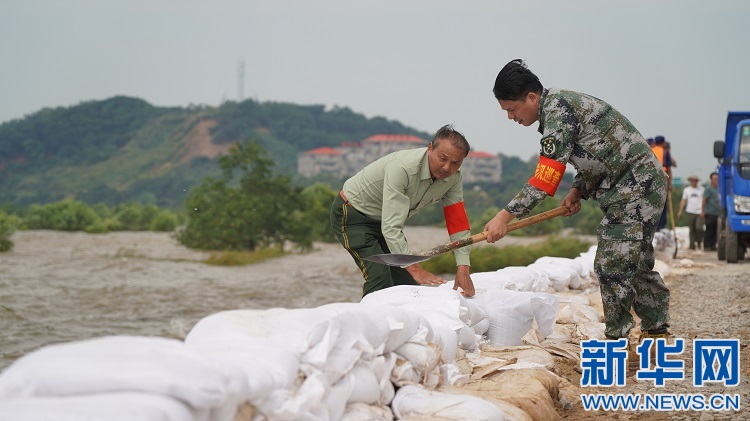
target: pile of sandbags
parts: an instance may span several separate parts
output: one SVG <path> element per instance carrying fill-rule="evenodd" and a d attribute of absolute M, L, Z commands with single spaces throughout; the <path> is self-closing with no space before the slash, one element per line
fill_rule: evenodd
<path fill-rule="evenodd" d="M 167 420 L 184 421 L 233 420 L 247 394 L 247 380 L 244 373 L 231 364 L 221 363 L 191 349 L 179 340 L 154 337 L 124 336 L 111 336 L 48 346 L 20 358 L 0 375 L 0 420 L 19 420 L 55 419 L 64 420 Z"/>

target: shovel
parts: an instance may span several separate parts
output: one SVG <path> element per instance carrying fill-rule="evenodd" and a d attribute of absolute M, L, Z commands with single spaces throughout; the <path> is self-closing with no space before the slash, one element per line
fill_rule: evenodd
<path fill-rule="evenodd" d="M 460 248 L 487 240 L 487 231 L 481 233 L 427 250 L 418 253 L 414 255 L 408 254 L 378 254 L 363 258 L 371 262 L 394 266 L 399 266 L 404 267 L 427 260 L 435 256 Z M 536 215 L 521 219 L 508 225 L 508 232 L 523 228 L 555 217 L 563 215 L 567 212 L 567 208 L 560 207 L 555 209 L 540 213 Z"/>
<path fill-rule="evenodd" d="M 676 259 L 678 251 L 678 244 L 676 232 L 675 227 L 675 220 L 674 216 L 672 200 L 671 191 L 671 184 L 668 188 L 667 193 L 668 208 L 670 213 L 670 217 L 672 230 L 674 239 L 675 247 L 673 255 L 673 259 Z"/>

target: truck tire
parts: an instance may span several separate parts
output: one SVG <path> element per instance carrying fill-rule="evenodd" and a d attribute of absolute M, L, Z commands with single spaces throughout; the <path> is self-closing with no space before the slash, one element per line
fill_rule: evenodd
<path fill-rule="evenodd" d="M 726 250 L 726 257 L 728 263 L 737 263 L 739 259 L 739 248 L 737 232 L 736 234 L 727 223 L 725 232 Z"/>
<path fill-rule="evenodd" d="M 717 249 L 718 259 L 722 261 L 726 261 L 726 243 L 724 233 L 723 235 L 723 232 L 719 234 L 718 246 Z"/>

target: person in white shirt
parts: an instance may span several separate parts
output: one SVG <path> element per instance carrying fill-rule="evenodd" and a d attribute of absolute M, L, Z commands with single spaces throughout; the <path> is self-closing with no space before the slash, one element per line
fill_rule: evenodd
<path fill-rule="evenodd" d="M 677 216 L 679 219 L 682 214 L 683 210 L 687 212 L 689 232 L 689 249 L 693 250 L 700 249 L 703 237 L 703 231 L 704 221 L 701 215 L 702 211 L 702 205 L 704 189 L 698 185 L 699 178 L 692 174 L 688 179 L 690 185 L 683 190 L 682 197 Z"/>

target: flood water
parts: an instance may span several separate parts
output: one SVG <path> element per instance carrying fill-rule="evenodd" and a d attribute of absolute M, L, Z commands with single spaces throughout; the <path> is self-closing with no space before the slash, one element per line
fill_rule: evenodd
<path fill-rule="evenodd" d="M 313 307 L 332 302 L 360 301 L 361 287 L 360 275 L 347 253 L 337 244 L 316 244 L 316 251 L 309 254 L 288 256 L 245 267 L 221 267 L 198 263 L 209 254 L 185 249 L 167 233 L 139 232 L 119 232 L 100 235 L 51 231 L 18 231 L 12 238 L 15 244 L 13 251 L 0 254 L 0 370 L 22 355 L 45 345 L 106 335 L 152 335 L 182 339 L 199 318 L 224 310 L 246 308 L 262 309 L 276 307 Z"/>

